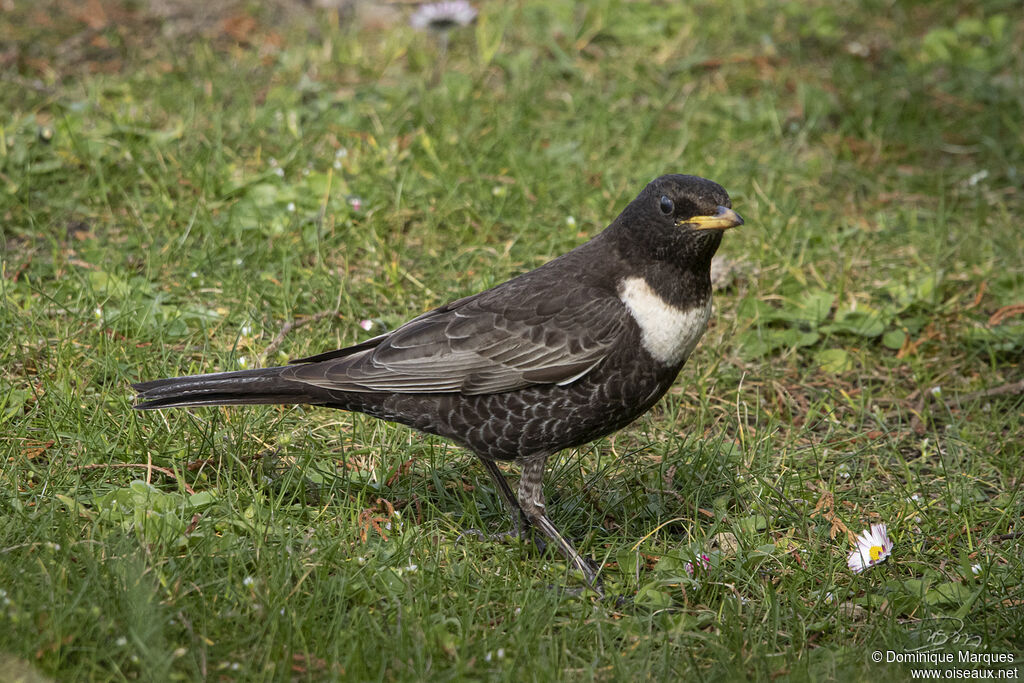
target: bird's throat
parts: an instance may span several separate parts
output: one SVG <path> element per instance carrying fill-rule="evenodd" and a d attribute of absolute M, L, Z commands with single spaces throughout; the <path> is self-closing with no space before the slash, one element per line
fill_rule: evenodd
<path fill-rule="evenodd" d="M 702 303 L 689 308 L 680 308 L 666 302 L 643 277 L 626 277 L 619 282 L 618 289 L 619 298 L 627 308 L 640 329 L 642 346 L 654 359 L 663 364 L 672 366 L 679 365 L 686 360 L 705 331 L 711 312 L 711 299 L 709 295 Z"/>

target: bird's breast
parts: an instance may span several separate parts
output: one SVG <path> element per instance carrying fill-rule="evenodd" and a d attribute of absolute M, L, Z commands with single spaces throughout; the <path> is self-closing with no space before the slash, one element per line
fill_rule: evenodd
<path fill-rule="evenodd" d="M 687 359 L 705 331 L 711 312 L 711 300 L 710 295 L 702 304 L 686 309 L 677 307 L 666 301 L 641 277 L 628 277 L 621 280 L 618 287 L 619 298 L 629 311 L 640 330 L 642 347 L 656 360 L 666 365 L 678 365 Z"/>

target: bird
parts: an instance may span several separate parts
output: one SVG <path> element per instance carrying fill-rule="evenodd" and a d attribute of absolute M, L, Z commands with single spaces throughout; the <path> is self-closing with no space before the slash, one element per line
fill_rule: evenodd
<path fill-rule="evenodd" d="M 722 185 L 696 175 L 666 174 L 651 181 L 605 229 L 586 242 L 538 267 L 482 292 L 454 300 L 411 319 L 394 330 L 344 348 L 294 360 L 284 366 L 178 377 L 135 383 L 136 410 L 264 404 L 305 404 L 358 412 L 448 439 L 477 455 L 511 515 L 516 535 L 538 530 L 586 580 L 588 585 L 601 593 L 599 572 L 560 531 L 548 516 L 542 486 L 547 460 L 560 451 L 578 447 L 627 426 L 651 408 L 669 389 L 705 331 L 712 311 L 711 262 L 726 230 L 744 223 Z M 517 492 L 513 491 L 497 463 L 512 462 L 521 468 Z"/>

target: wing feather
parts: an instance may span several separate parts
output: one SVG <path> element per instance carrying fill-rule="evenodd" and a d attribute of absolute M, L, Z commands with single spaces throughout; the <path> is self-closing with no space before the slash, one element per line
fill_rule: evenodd
<path fill-rule="evenodd" d="M 287 378 L 338 391 L 371 392 L 484 394 L 505 392 L 536 384 L 570 384 L 597 367 L 625 332 L 629 314 L 618 298 L 609 292 L 580 286 L 557 293 L 507 285 L 448 304 L 417 317 L 391 333 L 366 342 L 349 351 L 345 349 L 310 358 L 315 361 L 290 366 Z"/>

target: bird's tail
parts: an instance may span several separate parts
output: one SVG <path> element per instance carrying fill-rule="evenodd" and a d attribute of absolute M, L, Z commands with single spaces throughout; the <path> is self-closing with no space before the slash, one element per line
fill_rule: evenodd
<path fill-rule="evenodd" d="M 138 383 L 131 385 L 138 393 L 135 410 L 149 410 L 175 407 L 229 405 L 322 403 L 325 399 L 324 390 L 312 385 L 286 379 L 282 375 L 286 367 L 269 368 L 169 378 Z"/>

